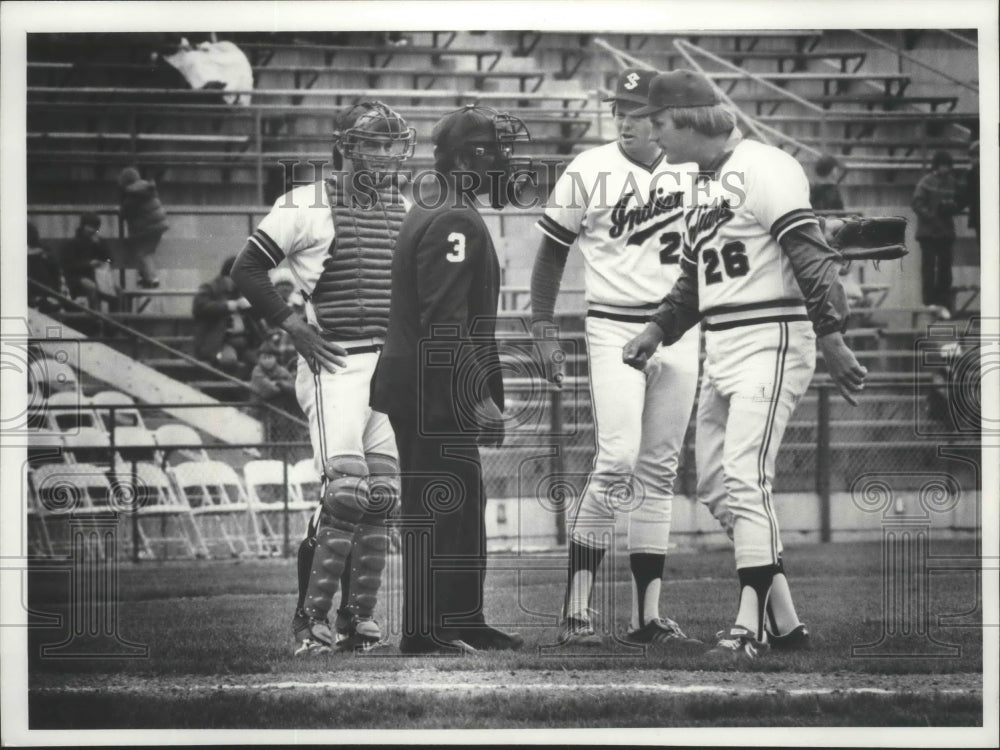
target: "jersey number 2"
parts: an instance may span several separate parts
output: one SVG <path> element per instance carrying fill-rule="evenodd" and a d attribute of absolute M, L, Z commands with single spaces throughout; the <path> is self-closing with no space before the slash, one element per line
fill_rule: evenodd
<path fill-rule="evenodd" d="M 452 232 L 447 237 L 448 242 L 452 243 L 452 250 L 445 256 L 447 261 L 454 263 L 458 263 L 464 261 L 466 254 L 466 238 L 464 234 L 459 232 Z"/>
<path fill-rule="evenodd" d="M 708 248 L 702 251 L 705 262 L 705 285 L 712 285 L 723 281 L 723 272 L 719 269 L 720 263 L 720 253 L 723 268 L 727 277 L 732 278 L 745 276 L 750 271 L 745 246 L 742 242 L 734 241 L 725 244 L 719 252 L 712 248 Z"/>

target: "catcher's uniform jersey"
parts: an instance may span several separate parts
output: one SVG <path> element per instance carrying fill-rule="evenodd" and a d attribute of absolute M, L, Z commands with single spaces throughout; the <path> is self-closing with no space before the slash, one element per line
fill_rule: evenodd
<path fill-rule="evenodd" d="M 302 291 L 311 294 L 324 269 L 324 264 L 335 236 L 335 230 L 329 200 L 322 180 L 312 184 L 300 186 L 278 198 L 271 210 L 261 221 L 248 240 L 265 254 L 275 266 L 286 260 Z M 310 322 L 316 322 L 312 315 L 311 305 L 306 307 Z"/>
<path fill-rule="evenodd" d="M 650 167 L 631 160 L 614 141 L 581 153 L 569 165 L 554 187 L 543 216 L 535 225 L 547 235 L 564 246 L 576 244 L 584 257 L 586 297 L 590 304 L 632 307 L 656 306 L 676 281 L 682 241 L 684 205 L 693 165 L 669 165 L 661 157 Z"/>
<path fill-rule="evenodd" d="M 709 331 L 774 320 L 808 321 L 802 293 L 789 260 L 779 245 L 780 237 L 791 228 L 817 221 L 809 203 L 809 184 L 802 167 L 793 157 L 778 149 L 758 142 L 743 140 L 734 148 L 730 157 L 714 175 L 700 181 L 695 189 L 694 204 L 686 214 L 687 240 L 683 253 L 684 262 L 696 264 L 698 279 L 699 307 L 705 318 L 705 329 Z"/>
<path fill-rule="evenodd" d="M 345 339 L 384 335 L 390 280 L 391 249 L 401 220 L 382 208 L 367 211 L 332 205 L 326 181 L 318 182 L 298 187 L 280 197 L 248 239 L 276 267 L 284 260 L 310 304 L 306 306 L 307 320 L 324 330 L 331 329 Z M 381 198 L 400 215 L 408 208 L 408 202 L 386 190 Z M 325 305 L 334 307 L 334 322 L 318 320 L 318 309 Z M 336 211 L 346 224 L 339 233 L 335 228 L 334 215 Z M 350 247 L 337 248 L 342 238 Z"/>

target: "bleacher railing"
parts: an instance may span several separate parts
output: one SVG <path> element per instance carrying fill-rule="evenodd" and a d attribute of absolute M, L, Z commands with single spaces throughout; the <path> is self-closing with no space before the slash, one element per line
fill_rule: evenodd
<path fill-rule="evenodd" d="M 819 539 L 831 540 L 834 495 L 849 491 L 856 480 L 867 472 L 878 471 L 919 477 L 939 460 L 934 432 L 920 429 L 931 418 L 925 415 L 930 395 L 942 387 L 930 377 L 917 378 L 898 375 L 872 378 L 865 387 L 868 398 L 855 413 L 846 411 L 836 388 L 827 376 L 816 376 L 804 400 L 790 422 L 778 459 L 775 492 L 815 493 L 819 504 Z M 483 449 L 484 480 L 489 484 L 501 478 L 520 477 L 528 460 L 538 467 L 540 439 L 550 450 L 544 451 L 546 475 L 552 486 L 569 487 L 585 476 L 593 454 L 593 432 L 589 425 L 566 420 L 565 414 L 574 414 L 575 401 L 590 402 L 586 389 L 538 389 L 536 384 L 529 389 L 546 403 L 545 425 L 519 426 L 509 431 L 506 447 Z M 304 439 L 240 443 L 156 444 L 165 465 L 169 452 L 177 450 L 242 451 L 253 457 L 287 455 L 291 449 L 308 455 L 312 448 Z M 675 491 L 693 500 L 696 496 L 693 436 L 689 434 L 684 446 Z M 560 490 L 547 497 L 555 528 L 540 531 L 544 537 L 554 533 L 557 544 L 565 544 L 565 514 L 573 497 Z M 114 425 L 114 413 L 122 409 L 156 410 L 181 408 L 194 409 L 221 406 L 249 406 L 239 402 L 214 404 L 173 404 L 87 405 L 82 408 L 108 413 Z M 283 535 L 280 554 L 291 555 L 288 469 L 290 460 L 281 459 L 285 467 L 282 500 Z M 129 446 L 116 445 L 112 431 L 103 464 L 114 468 L 116 451 Z M 518 452 L 518 438 L 524 436 L 534 455 L 527 459 Z M 537 500 L 541 498 L 506 496 L 487 490 L 492 499 Z M 43 405 L 39 408 L 64 411 L 81 410 L 80 406 L 51 407 Z M 137 535 L 133 534 L 133 559 L 140 559 Z M 136 458 L 132 458 L 132 477 L 136 476 Z M 139 518 L 131 518 L 134 527 Z"/>

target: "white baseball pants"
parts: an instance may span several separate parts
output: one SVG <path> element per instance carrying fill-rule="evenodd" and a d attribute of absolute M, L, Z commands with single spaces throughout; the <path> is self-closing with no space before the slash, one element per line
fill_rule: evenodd
<path fill-rule="evenodd" d="M 758 323 L 720 331 L 707 331 L 705 369 L 700 390 L 697 419 L 696 452 L 699 498 L 733 537 L 737 569 L 775 564 L 782 549 L 772 493 L 776 457 L 790 416 L 809 385 L 816 365 L 815 335 L 808 321 Z"/>
<path fill-rule="evenodd" d="M 630 552 L 664 554 L 667 550 L 671 519 L 671 506 L 680 450 L 692 412 L 697 387 L 699 332 L 694 328 L 672 347 L 661 347 L 650 359 L 643 373 L 622 362 L 622 347 L 645 327 L 645 323 L 590 317 L 586 319 L 590 385 L 597 446 L 593 467 L 580 501 L 570 517 L 570 538 L 592 547 L 606 547 L 613 535 L 616 511 L 628 513 L 628 546 Z"/>
<path fill-rule="evenodd" d="M 313 374 L 302 357 L 298 359 L 296 386 L 297 399 L 308 419 L 317 475 L 322 479 L 324 461 L 332 456 L 351 455 L 363 458 L 368 454 L 382 454 L 398 460 L 398 452 L 393 433 L 387 416 L 372 409 L 369 405 L 371 379 L 379 356 L 376 351 L 346 355 L 347 366 L 332 374 L 322 369 L 318 375 Z M 360 342 L 339 342 L 348 348 L 357 346 Z"/>

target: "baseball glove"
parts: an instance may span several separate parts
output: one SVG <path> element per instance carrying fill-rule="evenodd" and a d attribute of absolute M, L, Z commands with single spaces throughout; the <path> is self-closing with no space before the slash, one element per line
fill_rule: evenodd
<path fill-rule="evenodd" d="M 831 246 L 839 252 L 845 260 L 870 260 L 877 261 L 901 258 L 909 253 L 905 245 L 907 221 L 904 217 L 891 216 L 887 217 L 871 217 L 850 216 L 836 219 L 830 219 L 826 222 L 825 231 L 827 239 Z"/>

